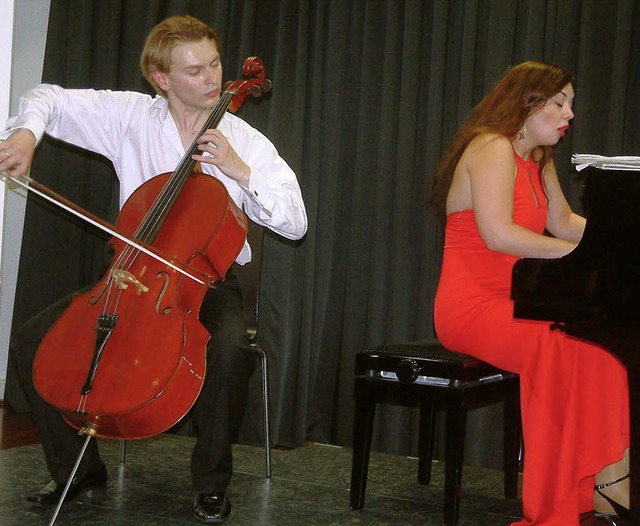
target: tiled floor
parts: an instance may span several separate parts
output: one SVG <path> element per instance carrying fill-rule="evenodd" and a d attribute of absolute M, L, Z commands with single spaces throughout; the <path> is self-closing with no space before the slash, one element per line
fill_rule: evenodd
<path fill-rule="evenodd" d="M 272 461 L 273 476 L 267 480 L 264 470 L 264 448 L 237 444 L 235 448 L 235 474 L 228 491 L 233 507 L 228 526 L 291 525 L 442 525 L 442 495 L 443 479 L 441 465 L 435 464 L 430 486 L 424 487 L 416 483 L 417 459 L 372 453 L 364 509 L 352 512 L 349 507 L 351 450 L 332 446 L 312 445 L 292 450 L 274 449 Z M 164 436 L 128 443 L 126 464 L 120 464 L 118 442 L 100 439 L 100 447 L 111 476 L 107 487 L 63 506 L 55 522 L 59 526 L 118 525 L 159 526 L 197 524 L 191 517 L 189 459 L 193 438 L 173 435 Z M 28 503 L 24 497 L 48 482 L 40 446 L 35 444 L 0 451 L 0 526 L 37 526 L 50 524 L 53 509 Z M 502 475 L 498 471 L 469 467 L 464 471 L 462 504 L 458 526 L 507 526 L 521 512 L 520 500 L 506 501 L 502 495 Z"/>

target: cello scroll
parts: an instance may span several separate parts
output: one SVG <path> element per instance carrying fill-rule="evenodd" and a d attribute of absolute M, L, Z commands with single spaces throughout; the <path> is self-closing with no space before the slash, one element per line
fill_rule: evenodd
<path fill-rule="evenodd" d="M 228 81 L 224 86 L 225 91 L 236 92 L 229 106 L 229 111 L 235 113 L 242 105 L 250 93 L 254 98 L 258 98 L 271 91 L 272 86 L 272 82 L 266 78 L 266 74 L 262 60 L 258 56 L 247 57 L 243 65 L 243 75 L 250 78 L 244 80 Z"/>

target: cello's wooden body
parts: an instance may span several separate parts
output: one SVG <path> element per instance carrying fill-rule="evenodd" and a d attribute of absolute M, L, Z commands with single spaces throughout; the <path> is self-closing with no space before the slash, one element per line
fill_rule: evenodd
<path fill-rule="evenodd" d="M 124 242 L 112 242 L 116 247 L 115 264 L 99 283 L 89 291 L 74 298 L 70 306 L 49 331 L 39 348 L 33 368 L 34 382 L 42 398 L 59 409 L 67 421 L 76 427 L 94 429 L 97 435 L 112 438 L 142 438 L 162 432 L 177 422 L 190 408 L 198 396 L 205 373 L 205 347 L 210 335 L 198 320 L 198 313 L 206 288 L 151 257 L 136 251 L 133 261 L 126 261 L 126 271 L 140 282 L 126 281 L 115 285 L 114 278 L 121 252 L 131 250 Z M 208 175 L 194 174 L 189 177 L 153 244 L 159 250 L 217 279 L 222 278 L 241 250 L 246 236 L 247 220 L 229 197 L 222 183 Z M 166 174 L 152 179 L 139 188 L 128 200 L 119 216 L 118 227 L 124 231 L 135 229 L 168 180 Z M 106 311 L 118 315 L 100 357 L 89 393 L 82 392 L 95 356 L 97 334 L 107 329 L 97 329 L 99 317 Z"/>

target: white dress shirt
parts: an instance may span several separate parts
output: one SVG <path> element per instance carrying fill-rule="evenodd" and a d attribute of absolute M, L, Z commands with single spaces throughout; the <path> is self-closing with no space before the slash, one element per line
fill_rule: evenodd
<path fill-rule="evenodd" d="M 26 128 L 33 132 L 38 143 L 46 132 L 53 137 L 103 155 L 112 162 L 120 183 L 120 208 L 138 186 L 156 175 L 173 172 L 186 152 L 182 144 L 178 129 L 169 111 L 167 99 L 134 92 L 122 92 L 106 90 L 64 89 L 58 86 L 42 84 L 27 92 L 20 100 L 18 115 L 9 119 L 0 137 L 5 138 L 18 128 Z M 225 186 L 234 202 L 254 221 L 289 239 L 300 239 L 307 231 L 307 216 L 299 185 L 295 173 L 279 155 L 273 144 L 260 132 L 238 117 L 226 112 L 218 127 L 239 156 L 251 169 L 249 187 L 244 188 L 212 165 L 203 162 L 202 170 L 220 180 Z M 246 243 L 235 261 L 244 264 L 251 260 L 250 246 Z"/>

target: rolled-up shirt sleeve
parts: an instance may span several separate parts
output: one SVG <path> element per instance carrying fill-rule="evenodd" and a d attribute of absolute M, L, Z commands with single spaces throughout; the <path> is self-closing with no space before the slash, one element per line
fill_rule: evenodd
<path fill-rule="evenodd" d="M 39 143 L 44 135 L 46 126 L 43 121 L 33 114 L 26 114 L 10 118 L 6 123 L 6 128 L 0 134 L 0 139 L 5 139 L 18 129 L 23 128 L 30 130 L 34 135 L 36 139 L 36 143 Z"/>
<path fill-rule="evenodd" d="M 280 155 L 274 145 L 260 132 L 238 119 L 229 119 L 231 127 L 223 132 L 228 133 L 231 144 L 250 167 L 251 173 L 248 188 L 243 188 L 242 204 L 247 215 L 254 221 L 289 239 L 296 240 L 302 238 L 307 230 L 307 215 L 300 187 L 296 175 L 292 169 Z M 237 127 L 243 132 L 239 134 Z"/>
<path fill-rule="evenodd" d="M 300 189 L 297 183 L 293 184 L 287 180 L 280 181 L 269 178 L 257 170 L 252 169 L 249 187 L 246 192 L 248 198 L 246 202 L 245 211 L 255 221 L 267 226 L 287 238 L 295 240 L 303 237 L 307 229 L 307 219 L 306 212 Z"/>

